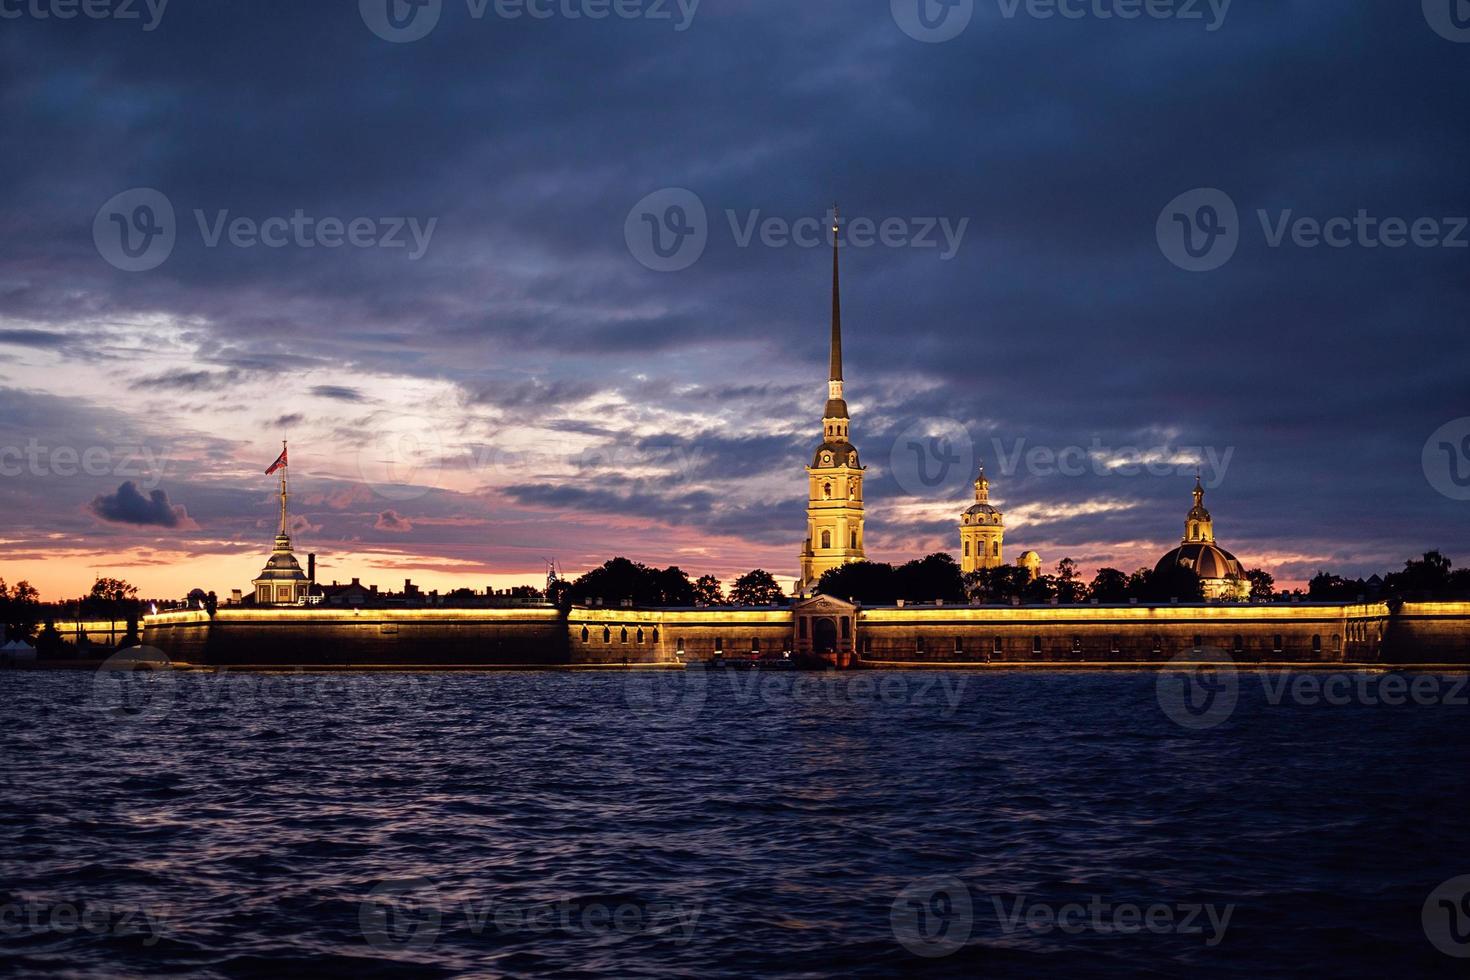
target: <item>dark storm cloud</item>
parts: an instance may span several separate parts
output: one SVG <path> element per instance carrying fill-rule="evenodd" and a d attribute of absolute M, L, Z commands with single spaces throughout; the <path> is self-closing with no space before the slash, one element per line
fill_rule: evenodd
<path fill-rule="evenodd" d="M 366 30 L 354 4 L 173 4 L 156 32 L 79 21 L 9 21 L 0 39 L 0 135 L 7 148 L 7 182 L 0 190 L 0 317 L 10 318 L 0 342 L 74 358 L 111 356 L 116 337 L 71 338 L 78 324 L 124 324 L 147 344 L 155 316 L 185 324 L 198 366 L 134 372 L 125 387 L 164 396 L 224 391 L 244 378 L 320 367 L 457 382 L 468 404 L 644 452 L 660 446 L 704 447 L 697 475 L 769 480 L 771 500 L 798 501 L 825 391 L 826 251 L 738 245 L 727 216 L 819 217 L 835 197 L 849 217 L 970 219 L 957 256 L 942 262 L 934 250 L 847 247 L 843 252 L 849 389 L 875 528 L 902 534 L 884 505 L 911 497 L 885 464 L 912 419 L 937 415 L 963 424 L 986 457 L 993 439 L 1048 447 L 1137 445 L 1150 429 L 1169 430 L 1173 444 L 1236 449 L 1215 509 L 1235 546 L 1341 549 L 1345 557 L 1438 545 L 1470 555 L 1461 505 L 1435 494 L 1420 471 L 1420 448 L 1438 425 L 1467 413 L 1470 288 L 1465 250 L 1270 247 L 1255 210 L 1324 218 L 1366 211 L 1409 219 L 1470 213 L 1462 105 L 1470 53 L 1428 29 L 1417 4 L 1236 4 L 1217 32 L 1180 22 L 1007 18 L 985 1 L 961 37 L 932 46 L 905 38 L 882 1 L 705 5 L 682 34 L 645 23 L 473 19 L 451 2 L 436 32 L 416 44 L 388 45 Z M 1188 478 L 1055 475 L 1021 468 L 994 476 L 1009 506 L 1041 505 L 1035 529 L 1060 540 L 1173 539 L 1188 502 Z M 314 218 L 439 218 L 424 258 L 408 262 L 403 249 L 209 246 L 194 212 L 260 221 L 301 209 Z M 800 507 L 734 514 L 676 485 L 645 483 L 613 489 L 516 487 L 537 504 L 708 527 L 749 519 L 753 535 L 800 537 Z M 1165 262 L 1153 237 L 1160 208 L 1183 190 L 1222 187 L 1239 204 L 1244 235 L 1237 257 L 1216 273 L 1188 274 Z M 683 273 L 652 274 L 628 256 L 622 226 L 634 201 L 666 185 L 694 189 L 711 216 L 708 251 Z M 90 234 L 100 203 L 135 185 L 162 189 L 179 215 L 179 241 L 167 262 L 150 273 L 121 273 L 100 260 Z M 611 391 L 646 411 L 635 430 L 566 407 Z M 351 403 L 378 387 L 308 384 L 311 393 Z M 1071 506 L 1101 497 L 1129 503 L 1115 514 L 1067 516 Z M 677 411 L 701 416 L 679 432 L 649 434 Z"/>
<path fill-rule="evenodd" d="M 239 383 L 243 376 L 242 372 L 232 370 L 222 371 L 178 369 L 139 378 L 130 384 L 136 390 L 157 390 L 164 389 L 185 392 L 211 392 L 226 389 Z"/>
<path fill-rule="evenodd" d="M 190 520 L 184 506 L 171 504 L 165 490 L 155 488 L 145 497 L 134 482 L 126 481 L 119 486 L 116 492 L 97 496 L 91 503 L 90 510 L 98 517 L 111 522 L 141 526 L 153 526 L 165 528 L 176 528 Z"/>
<path fill-rule="evenodd" d="M 0 345 L 7 345 L 46 348 L 59 348 L 70 342 L 73 338 L 64 333 L 49 331 L 18 329 L 14 330 L 0 330 Z"/>
<path fill-rule="evenodd" d="M 310 393 L 318 397 L 334 400 L 350 402 L 361 402 L 366 400 L 362 392 L 353 387 L 332 385 L 318 385 L 311 388 Z"/>
<path fill-rule="evenodd" d="M 413 529 L 412 523 L 396 511 L 391 509 L 380 512 L 373 526 L 377 530 L 393 533 L 407 533 Z"/>

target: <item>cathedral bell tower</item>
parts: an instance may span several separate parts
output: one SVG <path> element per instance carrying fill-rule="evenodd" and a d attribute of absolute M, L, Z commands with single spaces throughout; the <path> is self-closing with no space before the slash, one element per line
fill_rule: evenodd
<path fill-rule="evenodd" d="M 798 588 L 803 595 L 812 591 L 825 571 L 843 564 L 864 559 L 862 486 L 863 471 L 856 447 L 849 442 L 849 411 L 845 401 L 842 365 L 840 291 L 838 247 L 838 211 L 833 206 L 833 243 L 832 304 L 828 396 L 822 422 L 823 439 L 806 471 L 809 481 L 808 532 L 800 558 L 801 572 Z"/>
<path fill-rule="evenodd" d="M 989 502 L 989 484 L 982 465 L 974 485 L 976 502 L 963 513 L 960 527 L 961 545 L 961 571 L 966 573 L 998 566 L 1004 564 L 1002 552 L 1004 533 L 1003 514 Z"/>

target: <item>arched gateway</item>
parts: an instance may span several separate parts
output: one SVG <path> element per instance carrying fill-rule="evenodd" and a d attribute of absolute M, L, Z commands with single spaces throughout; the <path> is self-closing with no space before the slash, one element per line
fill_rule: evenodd
<path fill-rule="evenodd" d="M 792 607 L 795 633 L 793 651 L 800 659 L 819 659 L 839 668 L 851 667 L 856 655 L 858 607 L 854 604 L 825 595 L 818 595 L 811 598 L 794 602 Z"/>

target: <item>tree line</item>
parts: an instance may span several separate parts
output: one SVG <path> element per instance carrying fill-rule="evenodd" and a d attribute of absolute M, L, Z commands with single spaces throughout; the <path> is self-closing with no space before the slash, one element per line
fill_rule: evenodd
<path fill-rule="evenodd" d="M 1443 599 L 1470 598 L 1470 568 L 1453 569 L 1453 561 L 1435 549 L 1425 553 L 1421 558 L 1407 560 L 1402 571 L 1388 573 L 1375 582 L 1361 578 L 1351 579 L 1321 570 L 1309 581 L 1308 598 L 1317 601 L 1352 601 L 1359 598 L 1373 598 L 1387 596 L 1410 599 Z"/>
<path fill-rule="evenodd" d="M 901 600 L 914 603 L 960 603 L 977 602 L 987 604 L 1075 604 L 1082 603 L 1121 604 L 1136 600 L 1144 602 L 1197 601 L 1204 599 L 1200 578 L 1189 568 L 1173 566 L 1160 570 L 1142 567 L 1131 573 L 1108 567 L 1100 568 L 1090 581 L 1083 579 L 1073 558 L 1062 558 L 1052 573 L 1032 577 L 1028 569 L 1017 565 L 1003 565 L 964 574 L 951 554 L 940 552 L 899 565 L 868 561 L 851 563 L 828 570 L 819 581 L 818 592 L 871 605 L 892 605 Z M 1252 599 L 1270 599 L 1274 593 L 1274 579 L 1267 573 L 1257 570 L 1247 574 Z"/>
<path fill-rule="evenodd" d="M 727 594 L 717 576 L 706 574 L 694 579 L 677 566 L 660 569 L 617 556 L 569 583 L 560 583 L 559 594 L 547 597 L 558 603 L 588 604 L 595 599 L 612 606 L 631 601 L 634 606 L 669 607 L 743 605 L 765 605 L 786 600 L 786 594 L 772 574 L 762 569 L 755 569 L 735 579 Z"/>

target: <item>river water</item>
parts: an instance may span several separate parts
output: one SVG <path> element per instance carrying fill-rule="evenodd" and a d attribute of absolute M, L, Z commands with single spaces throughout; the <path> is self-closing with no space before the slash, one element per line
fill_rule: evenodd
<path fill-rule="evenodd" d="M 0 671 L 0 782 L 0 971 L 21 975 L 382 976 L 454 975 L 781 976 L 1466 976 L 1470 941 L 1470 869 L 1470 710 L 1463 676 L 1231 674 L 1227 690 L 1153 672 L 879 672 L 841 675 L 621 672 L 254 674 Z"/>

